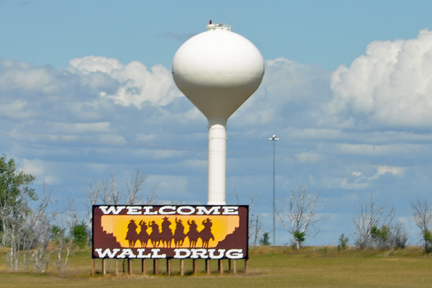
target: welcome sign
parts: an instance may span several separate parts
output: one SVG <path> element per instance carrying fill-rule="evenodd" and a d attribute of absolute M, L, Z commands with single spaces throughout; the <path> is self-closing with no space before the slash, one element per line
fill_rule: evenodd
<path fill-rule="evenodd" d="M 248 206 L 221 206 L 175 205 L 93 205 L 93 241 L 92 258 L 111 258 L 118 259 L 131 258 L 144 259 L 148 258 L 155 259 L 163 258 L 186 259 L 248 259 Z"/>

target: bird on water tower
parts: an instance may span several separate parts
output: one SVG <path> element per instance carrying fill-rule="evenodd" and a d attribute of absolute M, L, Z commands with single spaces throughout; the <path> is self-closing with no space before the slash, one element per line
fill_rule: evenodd
<path fill-rule="evenodd" d="M 177 86 L 185 95 L 208 119 L 209 127 L 208 189 L 208 205 L 226 205 L 226 141 L 227 137 L 226 126 L 228 118 L 257 90 L 261 83 L 264 75 L 264 63 L 263 58 L 258 49 L 248 40 L 242 36 L 231 31 L 231 26 L 223 24 L 213 24 L 211 20 L 207 27 L 207 31 L 199 34 L 186 41 L 175 53 L 172 65 L 172 72 L 174 80 Z"/>

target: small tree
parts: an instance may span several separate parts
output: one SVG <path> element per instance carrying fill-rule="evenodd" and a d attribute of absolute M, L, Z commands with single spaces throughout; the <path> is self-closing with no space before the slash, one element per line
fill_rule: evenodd
<path fill-rule="evenodd" d="M 376 200 L 374 202 L 372 195 L 369 204 L 365 204 L 363 200 L 360 200 L 360 211 L 358 216 L 354 220 L 357 230 L 355 234 L 357 238 L 355 244 L 361 249 L 373 248 L 377 241 L 384 240 L 380 236 L 381 230 L 378 229 L 385 227 L 385 226 L 390 227 L 392 222 L 394 218 L 394 209 L 392 209 L 388 212 L 386 212 L 386 206 L 377 206 Z M 373 235 L 373 229 L 375 234 Z"/>
<path fill-rule="evenodd" d="M 0 229 L 3 234 L 1 245 L 5 247 L 6 243 L 16 245 L 16 234 L 20 228 L 24 219 L 22 213 L 25 213 L 29 211 L 29 202 L 37 200 L 36 192 L 30 186 L 35 178 L 33 175 L 25 173 L 16 169 L 16 165 L 14 159 L 7 160 L 7 156 L 3 155 L 0 158 L 0 222 L 1 224 Z"/>
<path fill-rule="evenodd" d="M 392 236 L 392 241 L 394 248 L 404 249 L 406 246 L 408 241 L 408 237 L 407 233 L 403 227 L 402 223 L 398 222 L 397 222 L 395 226 L 393 227 Z"/>
<path fill-rule="evenodd" d="M 40 207 L 36 210 L 31 210 L 31 203 L 38 200 L 34 189 L 30 187 L 35 178 L 34 176 L 17 170 L 14 159 L 9 159 L 4 155 L 0 157 L 0 218 L 1 246 L 9 246 L 7 258 L 10 267 L 18 271 L 20 258 L 24 258 L 24 267 L 26 267 L 30 260 L 30 250 L 41 244 L 42 238 L 36 229 L 41 228 L 46 218 L 44 215 L 46 207 L 51 202 L 44 197 Z"/>
<path fill-rule="evenodd" d="M 425 200 L 421 201 L 422 200 L 417 199 L 417 201 L 411 203 L 411 207 L 413 211 L 414 220 L 416 224 L 421 231 L 421 240 L 423 243 L 424 249 L 426 253 L 430 253 L 432 250 L 432 237 L 431 233 L 432 215 L 432 208 L 430 204 Z"/>
<path fill-rule="evenodd" d="M 430 230 L 426 229 L 424 233 L 423 237 L 425 244 L 425 252 L 428 253 L 432 252 L 432 234 Z"/>
<path fill-rule="evenodd" d="M 289 198 L 282 198 L 280 202 L 281 213 L 277 213 L 284 227 L 292 237 L 292 242 L 293 246 L 299 249 L 306 238 L 306 236 L 313 237 L 317 235 L 319 231 L 315 226 L 315 224 L 328 218 L 329 217 L 319 216 L 318 213 L 325 208 L 325 204 L 318 208 L 316 207 L 320 194 L 317 192 L 314 197 L 306 193 L 306 189 L 302 186 L 300 186 L 298 192 L 292 191 Z"/>
<path fill-rule="evenodd" d="M 82 249 L 83 248 L 87 245 L 88 232 L 86 223 L 83 221 L 81 221 L 81 222 L 72 227 L 71 235 L 72 237 L 73 243 Z"/>
<path fill-rule="evenodd" d="M 303 242 L 306 240 L 305 235 L 306 237 L 306 233 L 305 232 L 295 231 L 294 235 L 293 236 L 294 240 L 295 240 L 296 247 L 298 250 L 300 246 L 301 247 Z"/>
<path fill-rule="evenodd" d="M 348 247 L 349 239 L 347 236 L 346 238 L 343 232 L 339 238 L 339 243 L 337 247 L 338 250 L 344 250 Z"/>
<path fill-rule="evenodd" d="M 376 226 L 372 227 L 371 232 L 371 236 L 373 240 L 374 240 L 378 248 L 382 249 L 386 249 L 390 248 L 392 244 L 391 237 L 391 230 L 389 226 L 383 225 L 379 228 Z"/>
<path fill-rule="evenodd" d="M 389 211 L 386 206 L 387 205 L 378 206 L 371 196 L 369 204 L 365 204 L 361 199 L 360 204 L 360 213 L 354 220 L 357 230 L 355 234 L 357 238 L 355 243 L 359 248 L 364 249 L 376 247 L 380 249 L 384 249 L 405 248 L 408 239 L 407 234 L 403 228 L 402 223 L 394 221 L 395 213 L 392 207 Z"/>
<path fill-rule="evenodd" d="M 270 238 L 269 234 L 271 233 L 268 232 L 264 232 L 266 233 L 263 233 L 262 237 L 259 241 L 259 244 L 263 246 L 269 246 L 270 244 Z"/>

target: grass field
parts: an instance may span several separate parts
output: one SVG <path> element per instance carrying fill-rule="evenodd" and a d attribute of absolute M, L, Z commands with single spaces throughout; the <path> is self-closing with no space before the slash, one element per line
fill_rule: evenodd
<path fill-rule="evenodd" d="M 163 275 L 152 276 L 152 262 L 148 260 L 148 275 L 140 275 L 140 260 L 133 261 L 134 275 L 120 273 L 117 277 L 113 273 L 115 269 L 115 260 L 108 260 L 107 267 L 108 275 L 103 276 L 99 273 L 95 276 L 91 276 L 92 266 L 92 261 L 89 250 L 74 252 L 70 258 L 68 272 L 58 275 L 54 262 L 46 273 L 19 272 L 10 272 L 7 267 L 3 255 L 0 260 L 0 287 L 104 287 L 171 287 L 177 288 L 186 287 L 336 287 L 432 287 L 432 256 L 424 255 L 420 247 L 411 247 L 403 250 L 389 251 L 370 250 L 362 251 L 351 249 L 339 252 L 333 247 L 309 247 L 298 251 L 280 247 L 258 247 L 250 250 L 249 269 L 249 275 L 244 275 L 244 260 L 238 260 L 237 265 L 239 272 L 237 277 L 225 270 L 224 276 L 218 276 L 216 261 L 211 264 L 213 272 L 211 276 L 204 275 L 204 260 L 198 261 L 200 273 L 196 276 L 190 275 L 192 270 L 192 260 L 185 260 L 185 270 L 189 275 L 183 277 L 179 275 L 179 261 L 173 260 L 173 276 L 165 276 L 165 260 L 160 260 L 160 271 Z M 101 259 L 96 261 L 98 271 L 100 271 Z M 224 269 L 228 269 L 228 263 L 225 259 Z"/>

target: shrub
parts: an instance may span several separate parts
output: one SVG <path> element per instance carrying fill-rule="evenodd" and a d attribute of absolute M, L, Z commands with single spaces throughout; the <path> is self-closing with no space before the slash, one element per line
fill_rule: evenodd
<path fill-rule="evenodd" d="M 264 232 L 262 237 L 259 241 L 260 245 L 267 246 L 271 245 L 270 244 L 270 237 L 268 232 Z"/>
<path fill-rule="evenodd" d="M 84 248 L 87 244 L 87 239 L 88 233 L 86 225 L 83 220 L 83 222 L 82 222 L 78 224 L 73 227 L 71 232 L 73 241 L 75 245 L 79 246 L 80 248 Z"/>
<path fill-rule="evenodd" d="M 347 236 L 346 238 L 343 232 L 339 238 L 339 243 L 337 247 L 338 250 L 344 250 L 348 247 L 349 239 Z"/>

